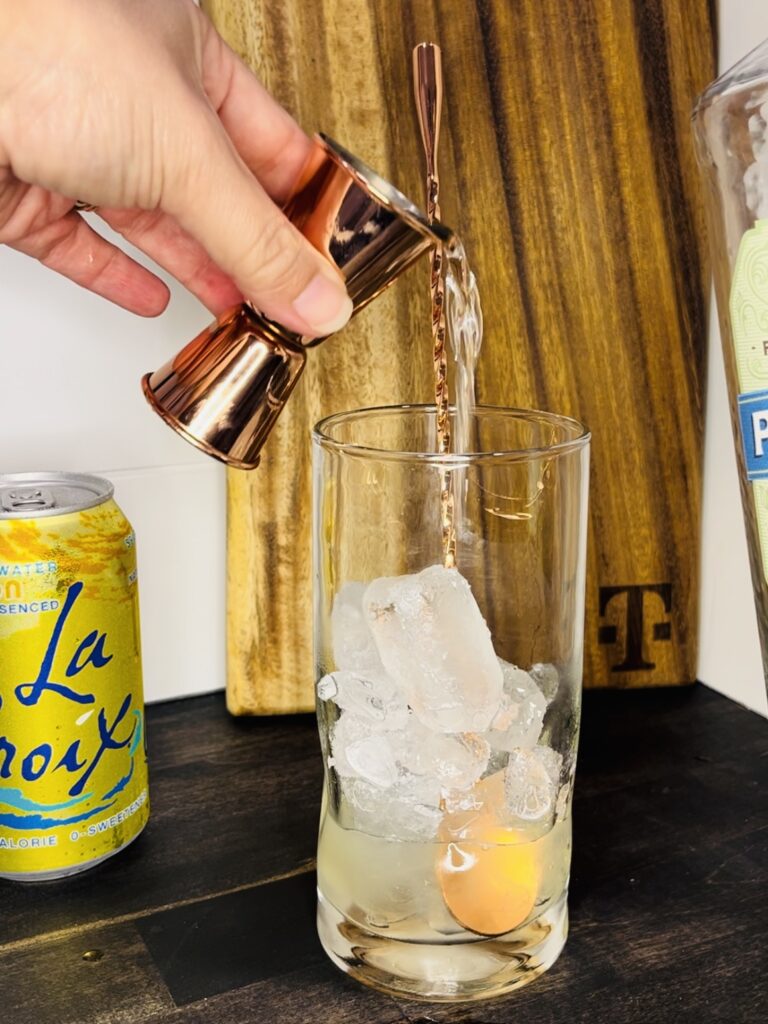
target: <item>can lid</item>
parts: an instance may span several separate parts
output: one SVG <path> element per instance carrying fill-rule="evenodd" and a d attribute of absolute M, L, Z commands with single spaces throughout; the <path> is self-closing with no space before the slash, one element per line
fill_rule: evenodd
<path fill-rule="evenodd" d="M 57 516 L 80 511 L 101 504 L 112 496 L 114 489 L 112 483 L 103 478 L 84 474 L 60 472 L 31 472 L 14 474 L 0 474 L 0 520 L 9 519 Z"/>

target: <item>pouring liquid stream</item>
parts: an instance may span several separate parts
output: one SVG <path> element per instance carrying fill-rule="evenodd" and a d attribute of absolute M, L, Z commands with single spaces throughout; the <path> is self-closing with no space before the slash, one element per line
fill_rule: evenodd
<path fill-rule="evenodd" d="M 444 254 L 444 287 L 437 306 L 433 290 L 432 328 L 443 317 L 444 331 L 435 333 L 435 389 L 437 416 L 437 450 L 442 453 L 465 454 L 474 450 L 475 444 L 472 435 L 473 414 L 476 403 L 476 369 L 482 344 L 483 324 L 479 293 L 475 276 L 470 267 L 461 241 L 457 239 Z M 457 542 L 460 538 L 466 500 L 466 474 L 461 467 L 445 471 L 441 491 L 441 519 L 444 563 L 447 568 L 455 567 Z M 448 411 L 450 407 L 447 378 L 444 369 L 446 361 L 444 347 L 446 335 L 455 366 L 455 384 L 454 413 L 452 429 Z M 442 349 L 438 354 L 438 344 L 442 344 Z M 446 410 L 441 417 L 441 407 Z"/>
<path fill-rule="evenodd" d="M 475 375 L 482 339 L 482 317 L 476 280 L 470 268 L 462 242 L 456 236 L 448 248 L 438 245 L 432 250 L 429 283 L 430 287 L 436 426 L 436 451 L 441 455 L 469 453 L 472 449 L 471 427 L 475 400 Z M 434 41 L 417 44 L 413 51 L 413 74 L 414 94 L 426 164 L 426 211 L 430 222 L 440 218 L 440 182 L 438 170 L 438 155 L 443 89 L 442 57 L 440 48 Z M 456 563 L 457 528 L 461 528 L 466 497 L 466 474 L 464 469 L 445 466 L 440 469 L 440 522 L 444 566 L 453 569 Z M 452 430 L 446 346 L 446 336 L 453 355 L 456 371 L 455 423 Z"/>

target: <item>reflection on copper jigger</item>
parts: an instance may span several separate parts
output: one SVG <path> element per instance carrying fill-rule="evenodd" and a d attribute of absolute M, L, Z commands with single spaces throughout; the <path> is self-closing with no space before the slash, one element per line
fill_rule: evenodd
<path fill-rule="evenodd" d="M 220 317 L 159 370 L 144 377 L 143 388 L 148 401 L 165 421 L 198 448 L 236 468 L 251 469 L 258 465 L 260 450 L 303 369 L 306 357 L 304 349 L 324 339 L 303 338 L 262 315 L 246 302 Z M 394 187 L 336 143 L 322 135 L 316 137 L 313 151 L 283 210 L 314 247 L 333 263 L 344 279 L 356 312 L 394 281 L 399 274 L 435 244 L 450 244 L 453 233 L 437 221 L 429 222 L 424 214 Z"/>
<path fill-rule="evenodd" d="M 258 465 L 260 449 L 304 368 L 306 355 L 303 349 L 269 331 L 267 322 L 245 304 L 231 310 L 203 331 L 172 360 L 153 374 L 144 376 L 143 385 L 145 396 L 161 417 L 186 439 L 207 453 L 236 468 L 251 469 Z"/>

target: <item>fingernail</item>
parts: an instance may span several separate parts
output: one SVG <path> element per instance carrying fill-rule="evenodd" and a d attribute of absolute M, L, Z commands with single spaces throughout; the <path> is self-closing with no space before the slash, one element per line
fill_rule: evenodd
<path fill-rule="evenodd" d="M 339 331 L 348 321 L 353 311 L 352 303 L 340 278 L 319 271 L 300 294 L 293 302 L 293 309 L 310 327 L 315 336 L 320 337 Z"/>

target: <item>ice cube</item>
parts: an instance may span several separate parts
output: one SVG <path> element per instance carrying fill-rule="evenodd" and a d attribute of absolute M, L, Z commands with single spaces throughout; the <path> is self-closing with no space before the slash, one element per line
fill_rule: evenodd
<path fill-rule="evenodd" d="M 343 780 L 343 792 L 351 808 L 354 827 L 369 834 L 407 841 L 431 841 L 436 837 L 443 815 L 437 804 L 439 797 L 439 787 L 429 790 L 424 787 L 424 781 L 408 776 L 389 789 L 381 789 L 361 779 L 347 778 Z"/>
<path fill-rule="evenodd" d="M 504 783 L 505 796 L 507 807 L 513 816 L 528 821 L 538 821 L 551 813 L 556 799 L 562 761 L 561 755 L 549 747 L 539 746 L 531 750 L 521 749 L 510 752 L 509 762 L 505 770 Z"/>
<path fill-rule="evenodd" d="M 380 788 L 391 786 L 399 776 L 393 749 L 386 734 L 371 721 L 344 711 L 331 730 L 331 756 L 328 763 L 341 777 L 356 777 Z"/>
<path fill-rule="evenodd" d="M 503 685 L 504 691 L 500 707 L 491 724 L 491 728 L 485 736 L 493 749 L 511 751 L 517 748 L 529 749 L 535 746 L 541 733 L 544 716 L 548 703 L 529 673 L 499 659 L 503 674 Z"/>
<path fill-rule="evenodd" d="M 327 701 L 333 699 L 336 695 L 338 691 L 338 687 L 333 675 L 329 674 L 321 678 L 317 685 L 317 695 L 320 700 Z"/>
<path fill-rule="evenodd" d="M 352 825 L 362 831 L 372 834 L 377 834 L 373 826 L 376 821 L 376 810 L 381 808 L 382 801 L 389 799 L 385 795 L 384 791 L 358 778 L 346 776 L 342 780 L 342 789 L 343 795 L 352 813 Z"/>
<path fill-rule="evenodd" d="M 548 746 L 541 745 L 534 749 L 534 754 L 546 770 L 554 786 L 559 785 L 563 764 L 563 758 L 561 754 Z"/>
<path fill-rule="evenodd" d="M 444 795 L 443 802 L 445 813 L 440 839 L 468 838 L 487 841 L 489 832 L 507 826 L 509 816 L 504 793 L 504 771 L 499 771 L 480 780 L 471 788 L 462 792 L 451 792 Z"/>
<path fill-rule="evenodd" d="M 420 776 L 409 773 L 403 773 L 395 788 L 398 796 L 404 801 L 434 808 L 439 808 L 441 800 L 442 789 L 438 780 L 429 776 Z"/>
<path fill-rule="evenodd" d="M 505 768 L 508 762 L 509 753 L 505 750 L 500 750 L 491 746 L 491 751 L 486 769 L 484 773 L 486 777 L 493 775 Z"/>
<path fill-rule="evenodd" d="M 319 698 L 326 701 L 331 700 L 341 709 L 381 724 L 383 728 L 393 730 L 405 728 L 408 717 L 408 708 L 404 699 L 392 681 L 387 678 L 382 668 L 379 673 L 366 678 L 358 672 L 341 670 L 330 673 L 322 678 L 317 686 L 317 693 Z"/>
<path fill-rule="evenodd" d="M 444 790 L 442 798 L 442 805 L 448 815 L 465 814 L 475 814 L 484 806 L 475 786 L 465 790 Z"/>
<path fill-rule="evenodd" d="M 439 790 L 445 792 L 450 789 L 458 790 L 470 787 L 485 772 L 490 753 L 490 747 L 484 738 L 474 733 L 462 734 L 452 734 L 436 733 L 425 726 L 415 715 L 411 714 L 407 720 L 406 727 L 393 738 L 396 759 L 402 770 L 417 776 L 434 780 Z"/>
<path fill-rule="evenodd" d="M 368 586 L 363 599 L 363 608 L 386 672 L 402 691 L 407 702 L 421 721 L 433 731 L 450 733 L 485 732 L 499 707 L 502 695 L 502 671 L 494 652 L 490 633 L 467 581 L 457 570 L 435 565 L 417 574 L 375 580 Z"/>
<path fill-rule="evenodd" d="M 373 636 L 363 612 L 362 603 L 367 584 L 359 582 L 347 582 L 340 588 L 335 597 L 331 617 L 331 629 L 333 656 L 337 668 L 361 673 L 365 676 L 374 675 L 384 675 L 384 671 Z"/>
<path fill-rule="evenodd" d="M 388 836 L 402 840 L 409 841 L 430 842 L 436 838 L 443 816 L 442 812 L 439 808 L 419 803 L 412 803 L 406 799 L 398 798 L 393 798 L 390 805 L 388 814 L 384 821 Z"/>
<path fill-rule="evenodd" d="M 397 767 L 392 750 L 385 735 L 374 735 L 349 744 L 345 751 L 347 762 L 360 778 L 382 788 L 386 788 L 393 785 L 398 776 Z"/>
<path fill-rule="evenodd" d="M 348 762 L 346 755 L 347 748 L 353 743 L 370 738 L 370 736 L 378 732 L 373 722 L 369 720 L 358 718 L 348 713 L 342 713 L 330 730 L 330 755 L 328 761 L 329 766 L 335 769 L 339 776 L 356 776 L 356 772 Z"/>
<path fill-rule="evenodd" d="M 463 790 L 472 786 L 482 775 L 488 763 L 490 748 L 486 740 L 475 734 L 455 734 L 451 735 L 428 733 L 425 741 L 414 750 L 412 759 L 413 769 L 416 774 L 426 775 L 438 780 L 443 790 Z"/>
<path fill-rule="evenodd" d="M 558 670 L 553 664 L 547 663 L 537 663 L 532 665 L 529 671 L 530 675 L 545 698 L 548 704 L 552 702 L 557 692 L 560 682 L 560 678 Z"/>

